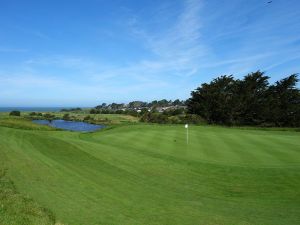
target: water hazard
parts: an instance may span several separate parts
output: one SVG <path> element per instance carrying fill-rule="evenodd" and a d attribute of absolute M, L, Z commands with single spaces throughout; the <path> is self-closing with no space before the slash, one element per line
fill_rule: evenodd
<path fill-rule="evenodd" d="M 50 121 L 46 120 L 33 120 L 32 122 L 36 123 L 37 124 L 46 125 L 66 130 L 84 132 L 90 132 L 95 131 L 101 129 L 105 127 L 104 125 L 97 125 L 84 122 L 73 121 L 59 120 L 54 120 Z"/>

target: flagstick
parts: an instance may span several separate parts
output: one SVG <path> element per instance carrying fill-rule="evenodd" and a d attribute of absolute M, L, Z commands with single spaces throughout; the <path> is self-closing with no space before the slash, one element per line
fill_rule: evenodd
<path fill-rule="evenodd" d="M 188 132 L 188 126 L 187 128 L 187 133 L 186 131 L 187 137 L 186 136 L 187 145 L 189 141 Z"/>
<path fill-rule="evenodd" d="M 188 124 L 185 125 L 186 131 L 186 142 L 188 146 L 189 139 L 188 128 Z"/>

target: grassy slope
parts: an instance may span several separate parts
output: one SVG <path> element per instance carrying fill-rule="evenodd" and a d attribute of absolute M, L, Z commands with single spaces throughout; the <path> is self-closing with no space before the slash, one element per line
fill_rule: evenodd
<path fill-rule="evenodd" d="M 20 194 L 17 192 L 12 181 L 7 178 L 3 169 L 0 172 L 0 224 L 3 225 L 53 225 L 55 221 L 54 216 L 47 210 L 43 208 L 38 204 L 30 198 Z"/>
<path fill-rule="evenodd" d="M 81 134 L 72 132 L 23 130 L 0 127 L 0 151 L 6 158 L 5 165 L 18 190 L 28 195 L 53 212 L 58 220 L 70 225 L 117 224 L 127 225 L 156 224 L 170 225 L 219 224 L 230 225 L 255 224 L 290 225 L 300 224 L 300 132 L 247 130 L 213 127 L 190 127 L 190 145 L 185 144 L 185 129 L 181 126 L 137 125 L 120 127 L 90 134 Z"/>

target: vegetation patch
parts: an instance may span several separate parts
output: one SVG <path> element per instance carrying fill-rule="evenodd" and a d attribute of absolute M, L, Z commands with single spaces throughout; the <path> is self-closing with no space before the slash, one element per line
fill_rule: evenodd
<path fill-rule="evenodd" d="M 13 183 L 7 176 L 4 169 L 0 169 L 0 224 L 3 225 L 53 225 L 55 221 L 53 214 L 41 206 L 31 199 L 18 193 Z"/>
<path fill-rule="evenodd" d="M 14 128 L 29 130 L 42 130 L 46 131 L 51 130 L 55 130 L 57 129 L 48 126 L 40 125 L 32 123 L 30 119 L 28 119 L 21 117 L 11 117 L 7 118 L 3 117 L 0 117 L 0 126 Z"/>

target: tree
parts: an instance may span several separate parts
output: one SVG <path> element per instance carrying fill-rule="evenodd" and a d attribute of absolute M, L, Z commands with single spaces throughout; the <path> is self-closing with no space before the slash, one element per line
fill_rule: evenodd
<path fill-rule="evenodd" d="M 110 106 L 111 109 L 114 110 L 122 109 L 124 106 L 125 105 L 121 103 L 121 104 L 116 103 L 112 103 Z"/>
<path fill-rule="evenodd" d="M 8 114 L 11 116 L 20 116 L 21 115 L 20 111 L 19 111 L 13 110 L 15 111 L 12 111 Z"/>
<path fill-rule="evenodd" d="M 142 108 L 140 114 L 141 115 L 143 115 L 148 112 L 148 109 L 146 108 Z"/>
<path fill-rule="evenodd" d="M 100 111 L 96 109 L 93 108 L 90 110 L 90 114 L 100 114 Z"/>
<path fill-rule="evenodd" d="M 181 105 L 181 101 L 178 99 L 177 99 L 173 101 L 172 105 L 175 106 L 180 106 Z"/>
<path fill-rule="evenodd" d="M 285 78 L 270 86 L 268 80 L 270 78 L 260 71 L 256 71 L 247 75 L 241 80 L 236 80 L 231 76 L 221 76 L 208 83 L 203 84 L 191 93 L 191 98 L 187 99 L 188 113 L 200 115 L 210 123 L 225 124 L 230 125 L 234 124 L 241 125 L 278 126 L 300 126 L 300 91 L 296 86 L 298 79 L 297 74 L 293 74 Z"/>
<path fill-rule="evenodd" d="M 102 104 L 95 107 L 97 109 L 103 109 L 107 107 L 107 104 L 106 103 L 102 103 Z"/>
<path fill-rule="evenodd" d="M 168 100 L 164 99 L 160 100 L 157 102 L 157 104 L 159 107 L 164 107 L 169 105 L 169 104 Z"/>
<path fill-rule="evenodd" d="M 44 118 L 50 122 L 50 124 L 55 117 L 54 115 L 47 113 L 45 115 L 44 113 Z"/>
<path fill-rule="evenodd" d="M 146 102 L 138 101 L 133 101 L 129 103 L 128 106 L 128 107 L 132 109 L 146 107 L 147 105 L 147 103 Z"/>
<path fill-rule="evenodd" d="M 270 109 L 268 112 L 269 116 L 267 121 L 274 121 L 276 126 L 300 126 L 300 94 L 299 89 L 296 88 L 296 85 L 299 80 L 297 74 L 293 74 L 288 77 L 276 82 L 274 85 L 270 86 L 269 91 L 268 89 L 267 95 L 269 102 L 268 108 Z"/>
<path fill-rule="evenodd" d="M 63 115 L 63 120 L 70 120 L 70 117 L 68 113 L 67 113 Z"/>
<path fill-rule="evenodd" d="M 204 118 L 210 123 L 230 124 L 233 122 L 234 108 L 235 97 L 236 83 L 232 76 L 223 75 L 223 76 L 217 78 L 208 84 L 206 83 L 202 84 L 201 86 L 191 93 L 192 97 L 187 101 L 188 108 L 188 112 L 192 114 L 197 114 Z"/>
<path fill-rule="evenodd" d="M 254 125 L 263 123 L 265 119 L 266 108 L 267 106 L 266 91 L 268 88 L 269 83 L 268 82 L 269 77 L 264 75 L 264 72 L 256 71 L 245 76 L 243 80 L 237 82 L 237 89 L 236 98 L 237 96 L 236 105 L 236 120 L 243 124 Z"/>

